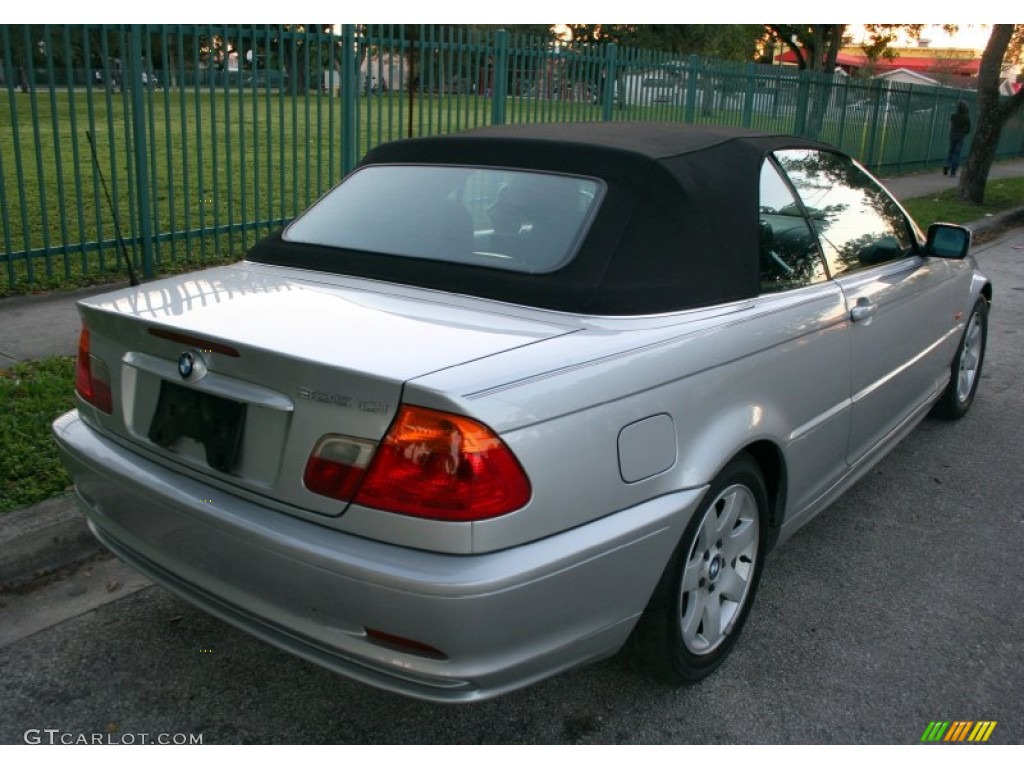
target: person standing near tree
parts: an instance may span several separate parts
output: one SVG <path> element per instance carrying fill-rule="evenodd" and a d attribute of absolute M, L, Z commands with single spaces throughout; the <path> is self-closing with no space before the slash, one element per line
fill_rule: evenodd
<path fill-rule="evenodd" d="M 956 111 L 950 117 L 949 148 L 948 156 L 943 171 L 944 175 L 956 176 L 960 161 L 960 157 L 966 137 L 970 133 L 971 127 L 968 106 L 965 100 L 959 100 Z"/>

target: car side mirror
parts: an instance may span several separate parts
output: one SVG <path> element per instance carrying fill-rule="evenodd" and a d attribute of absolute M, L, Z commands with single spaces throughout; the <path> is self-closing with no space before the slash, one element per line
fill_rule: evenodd
<path fill-rule="evenodd" d="M 953 259 L 961 259 L 965 258 L 969 250 L 971 242 L 971 231 L 965 227 L 958 225 L 946 223 L 935 223 L 928 227 L 925 255 Z"/>

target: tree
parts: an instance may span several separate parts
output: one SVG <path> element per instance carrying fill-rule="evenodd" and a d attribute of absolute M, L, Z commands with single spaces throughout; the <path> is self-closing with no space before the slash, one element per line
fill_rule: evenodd
<path fill-rule="evenodd" d="M 793 25 L 775 24 L 767 26 L 770 38 L 781 42 L 793 52 L 799 68 L 813 71 L 834 72 L 839 52 L 844 45 L 847 24 Z"/>
<path fill-rule="evenodd" d="M 605 43 L 612 42 L 622 45 L 650 49 L 684 55 L 692 54 L 727 59 L 749 61 L 755 53 L 758 42 L 764 31 L 764 25 L 717 24 L 651 24 L 635 25 L 613 24 L 569 24 L 564 26 L 569 29 L 574 43 Z"/>
<path fill-rule="evenodd" d="M 767 34 L 763 43 L 772 45 L 778 41 L 791 50 L 800 69 L 830 73 L 835 70 L 840 50 L 850 42 L 845 24 L 803 25 L 771 25 L 766 25 Z M 861 46 L 870 63 L 892 56 L 891 46 L 903 35 L 914 39 L 919 38 L 926 25 L 920 24 L 868 24 L 863 26 L 867 35 Z M 955 32 L 957 25 L 942 25 L 947 32 Z"/>
<path fill-rule="evenodd" d="M 555 39 L 554 25 L 548 24 L 467 24 L 462 26 L 472 29 L 491 32 L 498 29 L 503 29 L 510 35 L 517 35 L 532 38 L 537 38 L 545 40 L 551 40 Z"/>
<path fill-rule="evenodd" d="M 652 24 L 640 26 L 636 44 L 640 47 L 661 50 L 679 54 L 694 54 L 731 60 L 748 61 L 754 56 L 759 39 L 763 33 L 764 25 L 718 24 L 690 24 L 684 25 Z"/>
<path fill-rule="evenodd" d="M 22 92 L 29 92 L 32 80 L 29 76 L 29 70 L 42 61 L 41 50 L 38 43 L 43 25 L 0 25 L 0 60 L 3 64 L 5 79 L 10 78 L 12 82 L 16 82 Z"/>
<path fill-rule="evenodd" d="M 1010 118 L 1024 107 L 1024 87 L 1011 97 L 1000 97 L 999 88 L 1004 62 L 1019 60 L 1024 39 L 1024 25 L 995 24 L 982 58 L 978 79 L 978 113 L 972 145 L 958 186 L 957 195 L 959 199 L 979 204 L 983 203 L 986 184 L 1003 128 Z"/>
<path fill-rule="evenodd" d="M 319 88 L 318 77 L 329 60 L 331 55 L 330 33 L 334 25 L 313 23 L 309 24 L 283 25 L 285 44 L 282 49 L 284 64 L 289 76 L 288 81 L 289 92 L 293 95 L 308 91 L 311 86 Z"/>

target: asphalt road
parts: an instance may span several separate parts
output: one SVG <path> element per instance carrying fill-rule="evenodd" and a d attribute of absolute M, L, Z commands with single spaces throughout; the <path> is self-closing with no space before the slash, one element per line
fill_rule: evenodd
<path fill-rule="evenodd" d="M 916 743 L 931 720 L 997 720 L 989 744 L 1024 744 L 1024 480 L 1021 475 L 1024 360 L 1024 230 L 1016 230 L 975 250 L 982 267 L 996 282 L 987 358 L 979 396 L 969 417 L 956 423 L 927 420 L 852 490 L 769 558 L 757 602 L 735 652 L 718 673 L 695 688 L 674 689 L 654 684 L 613 660 L 580 669 L 496 700 L 468 706 L 431 705 L 368 688 L 284 654 L 206 615 L 156 586 L 142 589 L 0 649 L 0 742 L 9 744 L 31 739 L 134 741 L 201 736 L 203 743 Z M 987 749 L 987 745 L 937 745 L 921 749 Z"/>

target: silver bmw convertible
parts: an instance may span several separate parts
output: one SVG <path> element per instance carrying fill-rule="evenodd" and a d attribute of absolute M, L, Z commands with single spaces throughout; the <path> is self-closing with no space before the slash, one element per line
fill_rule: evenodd
<path fill-rule="evenodd" d="M 90 528 L 111 551 L 189 601 L 272 644 L 365 683 L 432 701 L 472 701 L 491 697 L 621 651 L 650 674 L 680 685 L 714 672 L 733 649 L 753 604 L 766 555 L 863 475 L 928 413 L 959 419 L 973 403 L 981 374 L 992 288 L 969 255 L 970 231 L 940 223 L 923 233 L 888 192 L 854 160 L 825 144 L 767 132 L 662 124 L 561 124 L 498 127 L 382 145 L 313 206 L 235 265 L 174 277 L 84 300 L 76 379 L 78 408 L 55 421 L 54 432 Z"/>

